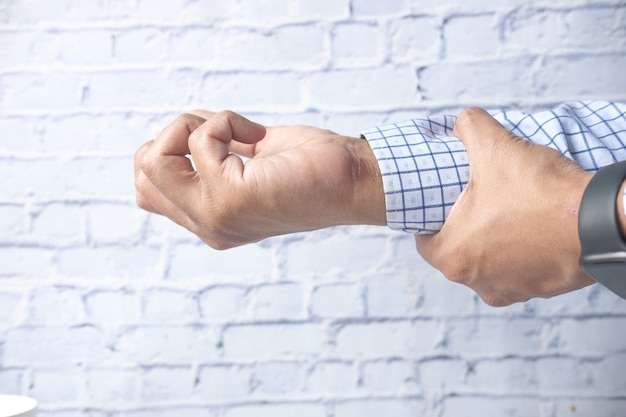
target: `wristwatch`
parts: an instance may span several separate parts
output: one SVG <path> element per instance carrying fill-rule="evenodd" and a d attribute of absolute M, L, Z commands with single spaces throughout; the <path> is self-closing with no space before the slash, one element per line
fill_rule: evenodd
<path fill-rule="evenodd" d="M 613 164 L 601 169 L 593 176 L 584 193 L 580 206 L 578 224 L 579 237 L 582 249 L 580 260 L 581 267 L 587 274 L 619 296 L 626 299 L 626 244 L 620 230 L 616 202 L 623 182 L 626 178 L 626 161 Z"/>

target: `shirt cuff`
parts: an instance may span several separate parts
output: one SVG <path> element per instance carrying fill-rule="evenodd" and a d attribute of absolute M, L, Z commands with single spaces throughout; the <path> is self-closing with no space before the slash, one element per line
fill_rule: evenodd
<path fill-rule="evenodd" d="M 460 140 L 451 134 L 457 117 L 451 116 L 438 116 L 377 127 L 362 132 L 362 137 L 367 139 L 378 161 L 381 172 L 385 194 L 388 226 L 393 229 L 416 233 L 433 233 L 440 230 L 448 213 L 469 180 L 469 165 L 464 145 Z"/>

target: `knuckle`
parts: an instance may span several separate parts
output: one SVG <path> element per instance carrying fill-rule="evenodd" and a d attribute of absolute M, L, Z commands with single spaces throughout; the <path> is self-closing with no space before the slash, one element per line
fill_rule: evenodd
<path fill-rule="evenodd" d="M 463 110 L 457 117 L 455 128 L 461 129 L 466 126 L 474 124 L 475 121 L 478 116 L 484 114 L 485 110 L 479 107 L 470 107 Z"/>
<path fill-rule="evenodd" d="M 144 210 L 150 211 L 152 210 L 152 206 L 142 193 L 136 193 L 136 203 L 138 207 Z"/>
<path fill-rule="evenodd" d="M 492 307 L 504 307 L 510 305 L 512 302 L 506 297 L 491 293 L 486 294 L 482 293 L 478 293 L 478 294 L 484 303 Z"/>

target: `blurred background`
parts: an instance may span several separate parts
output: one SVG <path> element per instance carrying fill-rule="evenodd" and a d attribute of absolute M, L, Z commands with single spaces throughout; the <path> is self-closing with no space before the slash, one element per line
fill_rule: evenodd
<path fill-rule="evenodd" d="M 374 227 L 343 227 L 277 238 L 224 252 L 214 251 L 166 219 L 144 213 L 135 207 L 132 161 L 135 150 L 179 114 L 195 108 L 234 110 L 264 124 L 309 124 L 351 135 L 382 123 L 435 114 L 456 114 L 468 105 L 534 111 L 578 99 L 626 100 L 626 0 L 441 0 L 235 0 L 231 1 L 157 0 L 0 0 L 0 393 L 28 395 L 40 400 L 40 417 L 206 416 L 210 417 L 529 416 L 623 416 L 626 409 L 626 302 L 598 285 L 556 298 L 497 308 L 487 306 L 467 288 L 449 282 L 417 256 L 411 235 Z"/>

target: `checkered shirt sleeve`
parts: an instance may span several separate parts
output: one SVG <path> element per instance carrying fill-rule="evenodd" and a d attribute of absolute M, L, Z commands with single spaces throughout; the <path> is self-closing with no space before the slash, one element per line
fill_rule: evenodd
<path fill-rule="evenodd" d="M 452 132 L 456 121 L 456 116 L 443 115 L 410 120 L 365 130 L 361 135 L 367 139 L 379 163 L 383 181 L 386 200 L 387 221 L 390 228 L 413 233 L 433 233 L 440 230 L 451 208 L 469 180 L 469 164 L 464 145 Z M 506 128 L 522 138 L 556 149 L 588 171 L 593 172 L 604 166 L 626 159 L 626 104 L 592 101 L 581 101 L 562 104 L 552 110 L 530 114 L 514 111 L 490 111 L 493 117 Z"/>

